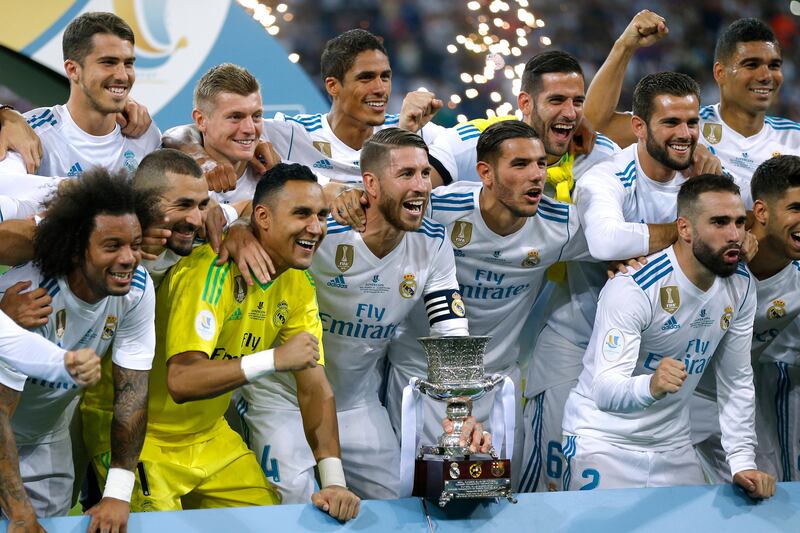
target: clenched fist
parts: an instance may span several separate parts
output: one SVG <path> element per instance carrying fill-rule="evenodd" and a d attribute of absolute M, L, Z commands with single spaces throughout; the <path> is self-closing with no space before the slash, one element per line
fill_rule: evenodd
<path fill-rule="evenodd" d="M 665 397 L 667 393 L 677 393 L 688 376 L 684 363 L 669 357 L 662 358 L 656 371 L 651 378 L 649 387 L 651 395 L 657 400 Z"/>
<path fill-rule="evenodd" d="M 83 348 L 73 351 L 67 351 L 64 357 L 64 363 L 68 372 L 78 385 L 82 387 L 90 387 L 99 381 L 101 376 L 101 360 L 92 348 Z"/>
<path fill-rule="evenodd" d="M 313 335 L 307 332 L 300 332 L 292 337 L 285 343 L 274 349 L 274 362 L 276 371 L 297 371 L 306 369 L 316 367 L 320 356 L 318 339 Z"/>

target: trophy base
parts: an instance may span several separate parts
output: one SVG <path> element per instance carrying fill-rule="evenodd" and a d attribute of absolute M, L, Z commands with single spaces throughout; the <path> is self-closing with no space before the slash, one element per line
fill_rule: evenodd
<path fill-rule="evenodd" d="M 511 492 L 510 460 L 506 459 L 487 458 L 479 455 L 460 457 L 434 456 L 429 455 L 416 459 L 413 496 L 422 497 L 437 500 L 440 507 L 455 499 L 472 499 L 507 498 L 510 502 L 517 503 Z"/>

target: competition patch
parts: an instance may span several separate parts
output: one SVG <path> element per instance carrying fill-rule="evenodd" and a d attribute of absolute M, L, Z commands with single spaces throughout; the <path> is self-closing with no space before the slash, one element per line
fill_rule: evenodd
<path fill-rule="evenodd" d="M 62 309 L 57 312 L 56 317 L 56 335 L 58 339 L 62 338 L 65 332 L 67 320 L 66 322 L 66 309 Z"/>
<path fill-rule="evenodd" d="M 400 295 L 404 298 L 411 298 L 415 295 L 417 287 L 414 274 L 410 273 L 404 275 L 404 280 L 400 283 L 399 288 Z"/>
<path fill-rule="evenodd" d="M 610 362 L 616 362 L 622 355 L 624 350 L 625 342 L 624 336 L 621 331 L 615 328 L 612 328 L 605 334 L 602 349 L 602 353 L 605 359 Z"/>
<path fill-rule="evenodd" d="M 680 306 L 680 295 L 677 286 L 665 286 L 660 289 L 660 305 L 667 313 L 674 314 Z"/>
<path fill-rule="evenodd" d="M 473 463 L 473 464 L 469 466 L 469 472 L 472 478 L 478 478 L 481 476 L 482 472 L 482 467 L 480 463 Z"/>
<path fill-rule="evenodd" d="M 720 319 L 720 326 L 723 331 L 727 330 L 730 326 L 730 322 L 733 315 L 733 310 L 731 306 L 726 307 L 722 316 Z"/>
<path fill-rule="evenodd" d="M 537 250 L 532 250 L 528 252 L 528 253 L 526 258 L 522 260 L 521 266 L 528 268 L 537 266 L 540 262 L 539 251 Z"/>
<path fill-rule="evenodd" d="M 103 332 L 101 338 L 103 340 L 107 340 L 113 337 L 114 335 L 117 323 L 117 317 L 113 315 L 108 315 L 105 324 L 103 328 Z"/>
<path fill-rule="evenodd" d="M 778 319 L 784 317 L 786 313 L 785 308 L 785 302 L 779 299 L 777 299 L 772 302 L 772 305 L 768 308 L 767 313 L 767 319 L 773 320 Z"/>
<path fill-rule="evenodd" d="M 215 335 L 216 329 L 214 314 L 207 310 L 202 310 L 198 312 L 195 321 L 195 328 L 196 332 L 201 339 L 208 341 L 213 339 Z"/>
<path fill-rule="evenodd" d="M 467 245 L 471 241 L 473 225 L 469 222 L 460 220 L 455 222 L 451 236 L 451 240 L 454 246 L 461 248 Z"/>
<path fill-rule="evenodd" d="M 722 128 L 721 124 L 717 123 L 706 122 L 703 126 L 703 135 L 706 140 L 711 144 L 717 144 L 721 141 L 722 135 Z"/>
<path fill-rule="evenodd" d="M 352 267 L 354 260 L 354 249 L 352 245 L 344 244 L 339 244 L 337 247 L 335 257 L 335 266 L 343 273 Z"/>
<path fill-rule="evenodd" d="M 235 301 L 240 304 L 244 301 L 247 293 L 247 285 L 242 276 L 238 274 L 234 279 L 233 287 L 234 297 Z"/>
<path fill-rule="evenodd" d="M 331 143 L 326 141 L 313 141 L 313 145 L 318 151 L 322 153 L 328 157 L 332 157 Z"/>
<path fill-rule="evenodd" d="M 279 328 L 283 326 L 286 322 L 288 318 L 289 313 L 289 309 L 288 304 L 285 300 L 281 300 L 278 304 L 276 310 L 273 315 L 272 320 L 274 326 Z"/>

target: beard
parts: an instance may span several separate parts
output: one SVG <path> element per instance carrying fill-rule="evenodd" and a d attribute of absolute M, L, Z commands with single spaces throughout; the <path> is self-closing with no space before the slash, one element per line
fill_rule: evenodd
<path fill-rule="evenodd" d="M 731 276 L 736 270 L 739 262 L 730 264 L 726 263 L 723 258 L 723 254 L 733 248 L 741 251 L 741 247 L 739 244 L 726 246 L 718 250 L 713 250 L 704 242 L 695 236 L 692 245 L 692 250 L 695 257 L 701 264 L 718 277 L 725 278 Z"/>
<path fill-rule="evenodd" d="M 648 136 L 646 142 L 646 150 L 651 157 L 664 166 L 672 170 L 681 171 L 686 169 L 691 166 L 693 153 L 696 145 L 691 146 L 689 152 L 689 156 L 685 162 L 678 161 L 670 157 L 666 147 L 657 144 L 648 125 L 647 128 Z"/>
<path fill-rule="evenodd" d="M 379 210 L 387 222 L 396 229 L 403 231 L 416 231 L 422 223 L 420 218 L 420 224 L 408 223 L 403 221 L 400 212 L 402 208 L 402 203 L 398 202 L 394 199 L 390 198 L 386 196 L 382 196 L 378 204 Z M 425 209 L 425 205 L 423 205 L 423 214 Z"/>
<path fill-rule="evenodd" d="M 167 242 L 166 247 L 179 256 L 188 256 L 193 250 L 193 238 L 187 245 L 182 242 L 174 242 L 171 237 Z M 192 224 L 184 223 L 173 226 L 172 231 L 189 232 L 194 232 L 196 238 L 196 235 L 199 228 Z"/>

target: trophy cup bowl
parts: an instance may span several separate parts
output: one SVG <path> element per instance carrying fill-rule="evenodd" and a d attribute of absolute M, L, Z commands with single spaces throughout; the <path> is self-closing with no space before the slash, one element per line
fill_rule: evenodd
<path fill-rule="evenodd" d="M 510 475 L 510 460 L 498 458 L 493 448 L 489 454 L 473 454 L 468 448 L 460 444 L 461 430 L 465 421 L 471 414 L 473 401 L 481 398 L 504 380 L 503 375 L 485 376 L 483 359 L 485 348 L 491 337 L 485 336 L 448 336 L 444 337 L 422 337 L 417 340 L 422 344 L 427 356 L 427 380 L 418 380 L 417 388 L 432 399 L 446 402 L 447 417 L 454 422 L 454 430 L 452 434 L 442 433 L 436 445 L 422 445 L 415 466 L 414 495 L 437 499 L 442 507 L 452 499 L 465 499 L 505 497 L 512 501 Z"/>

